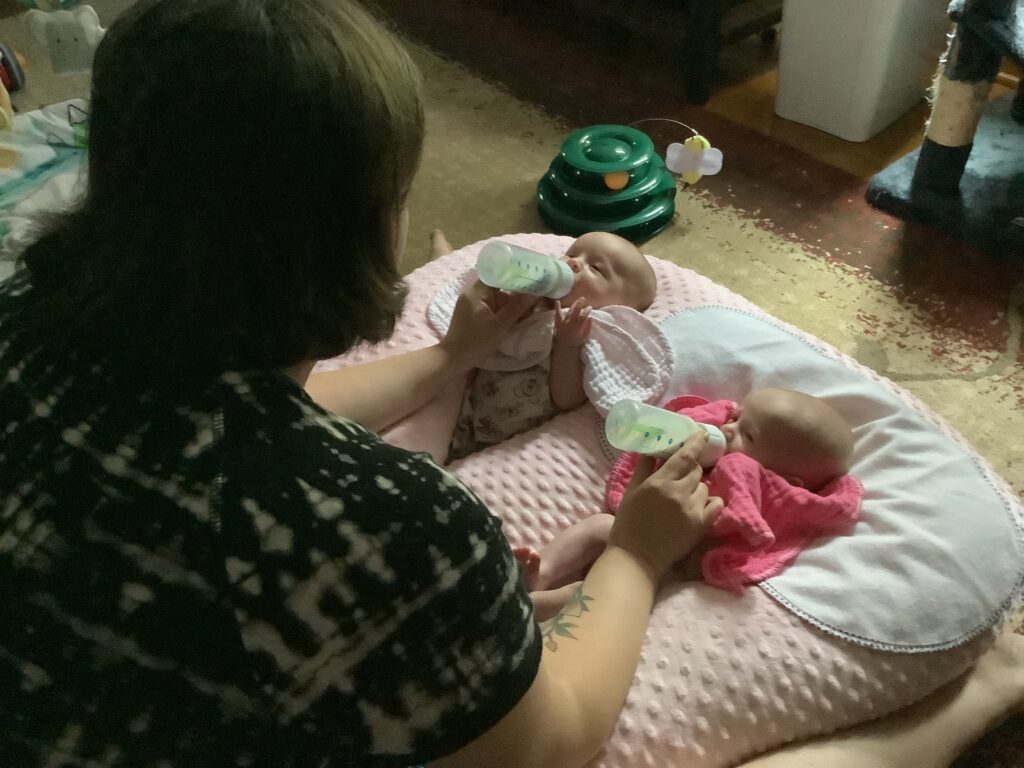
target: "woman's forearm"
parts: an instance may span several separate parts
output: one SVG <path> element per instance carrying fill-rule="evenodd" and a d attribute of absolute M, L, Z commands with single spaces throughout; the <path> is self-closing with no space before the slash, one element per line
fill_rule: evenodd
<path fill-rule="evenodd" d="M 311 397 L 327 410 L 352 419 L 375 431 L 380 431 L 415 411 L 436 397 L 446 385 L 457 380 L 491 355 L 515 323 L 533 308 L 536 298 L 524 295 L 506 296 L 499 301 L 492 290 L 478 281 L 463 291 L 456 301 L 448 329 L 443 339 L 433 346 L 368 363 L 308 377 L 305 388 Z"/>
<path fill-rule="evenodd" d="M 446 385 L 468 371 L 472 366 L 459 355 L 440 344 L 382 359 L 369 363 L 311 375 L 306 384 L 306 390 L 315 401 L 329 411 L 351 419 L 374 431 L 380 431 L 420 408 L 439 394 Z"/>
<path fill-rule="evenodd" d="M 579 592 L 556 617 L 542 624 L 545 646 L 535 682 L 515 707 L 491 730 L 454 754 L 430 765 L 440 768 L 475 768 L 482 765 L 500 765 L 504 768 L 577 768 L 592 758 L 610 736 L 633 678 L 653 601 L 656 580 L 634 556 L 618 547 L 609 547 L 593 566 Z"/>
<path fill-rule="evenodd" d="M 593 565 L 578 593 L 558 615 L 541 625 L 546 644 L 543 662 L 553 678 L 562 684 L 571 715 L 564 723 L 554 745 L 557 752 L 550 765 L 579 766 L 595 755 L 612 732 L 635 674 L 655 595 L 657 579 L 635 556 L 611 545 Z"/>
<path fill-rule="evenodd" d="M 502 764 L 503 768 L 570 768 L 583 765 L 597 753 L 612 732 L 634 676 L 660 577 L 697 545 L 722 508 L 721 498 L 708 499 L 707 487 L 700 482 L 703 470 L 697 460 L 707 443 L 707 435 L 701 429 L 655 471 L 650 457 L 642 457 L 618 512 L 606 549 L 591 568 L 578 593 L 556 617 L 542 625 L 545 647 L 535 680 L 524 696 L 494 727 L 455 753 L 437 763 L 445 768 L 473 768 L 480 765 Z"/>

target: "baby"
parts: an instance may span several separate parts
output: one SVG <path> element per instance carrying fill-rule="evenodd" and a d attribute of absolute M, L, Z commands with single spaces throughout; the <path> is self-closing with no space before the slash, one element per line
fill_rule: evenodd
<path fill-rule="evenodd" d="M 796 391 L 772 388 L 752 391 L 721 429 L 727 441 L 727 453 L 742 453 L 758 461 L 762 466 L 787 480 L 790 484 L 818 492 L 832 480 L 848 471 L 853 449 L 853 436 L 849 424 L 835 409 L 819 398 Z"/>
<path fill-rule="evenodd" d="M 563 256 L 576 276 L 572 289 L 560 300 L 543 302 L 539 309 L 555 309 L 555 327 L 550 356 L 540 364 L 519 371 L 496 371 L 477 369 L 467 387 L 447 460 L 451 462 L 539 425 L 559 412 L 573 409 L 586 401 L 583 383 L 584 367 L 580 352 L 590 333 L 592 309 L 622 304 L 642 312 L 649 307 L 656 293 L 656 278 L 652 267 L 635 245 L 616 235 L 605 232 L 591 232 L 576 239 Z M 440 232 L 436 232 L 433 239 L 435 256 L 452 250 Z"/>
<path fill-rule="evenodd" d="M 727 443 L 726 454 L 744 454 L 791 485 L 816 493 L 847 472 L 851 461 L 854 435 L 843 417 L 823 400 L 800 392 L 772 388 L 752 391 L 721 427 Z M 614 519 L 611 514 L 599 513 L 586 518 L 562 532 L 538 553 L 528 548 L 517 548 L 515 553 L 523 569 L 523 575 L 534 601 L 537 618 L 542 621 L 558 611 L 604 548 Z M 710 538 L 681 565 L 681 574 L 694 579 L 701 577 L 701 558 L 719 542 Z"/>

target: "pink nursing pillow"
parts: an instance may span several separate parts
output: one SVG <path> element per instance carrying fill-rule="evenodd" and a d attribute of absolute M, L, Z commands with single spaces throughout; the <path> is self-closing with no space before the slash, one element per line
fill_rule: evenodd
<path fill-rule="evenodd" d="M 592 765 L 604 768 L 691 766 L 695 768 L 727 766 L 791 740 L 829 732 L 884 715 L 918 700 L 966 670 L 991 642 L 988 632 L 951 649 L 926 653 L 894 653 L 850 643 L 803 620 L 759 588 L 747 589 L 741 597 L 700 583 L 672 583 L 662 589 L 655 608 L 632 689 L 612 737 Z M 562 529 L 602 508 L 602 496 L 611 461 L 601 442 L 598 413 L 586 405 L 523 434 L 452 464 L 450 469 L 502 519 L 510 545 L 542 546 Z M 437 340 L 427 325 L 426 308 L 433 294 L 472 264 L 483 243 L 473 244 L 418 269 L 409 276 L 410 297 L 392 341 L 322 363 L 320 369 L 335 368 L 425 346 Z M 658 322 L 683 309 L 719 304 L 763 316 L 751 303 L 697 273 L 653 258 L 660 292 L 647 314 Z M 430 450 L 444 456 L 462 394 L 453 386 L 440 399 L 385 433 L 385 437 L 403 446 Z M 562 254 L 571 238 L 529 233 L 504 237 L 531 249 Z"/>

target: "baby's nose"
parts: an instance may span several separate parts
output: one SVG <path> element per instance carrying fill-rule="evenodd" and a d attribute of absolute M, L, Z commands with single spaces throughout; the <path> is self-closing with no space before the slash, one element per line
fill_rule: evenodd
<path fill-rule="evenodd" d="M 732 441 L 735 436 L 736 426 L 736 422 L 728 422 L 720 427 L 720 429 L 727 441 Z"/>
<path fill-rule="evenodd" d="M 580 267 L 578 262 L 576 258 L 568 258 L 567 262 L 571 270 L 575 273 L 580 273 Z"/>

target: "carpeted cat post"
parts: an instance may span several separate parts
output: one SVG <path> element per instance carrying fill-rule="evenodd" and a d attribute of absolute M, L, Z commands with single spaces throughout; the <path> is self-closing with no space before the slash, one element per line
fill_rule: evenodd
<path fill-rule="evenodd" d="M 1024 0 L 953 0 L 949 13 L 957 23 L 935 81 L 932 110 L 922 147 L 894 163 L 873 178 L 867 193 L 868 202 L 900 217 L 926 222 L 953 232 L 966 241 L 1000 252 L 1024 253 L 1024 119 L 1024 95 L 1019 88 L 1015 98 L 987 99 L 1004 54 L 1024 63 Z"/>

